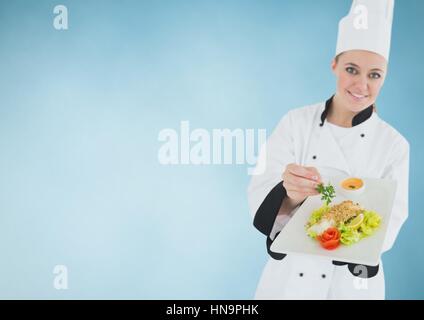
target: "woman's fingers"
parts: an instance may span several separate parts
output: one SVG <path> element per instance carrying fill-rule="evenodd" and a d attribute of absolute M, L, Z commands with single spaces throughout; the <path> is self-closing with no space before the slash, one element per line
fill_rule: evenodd
<path fill-rule="evenodd" d="M 290 183 L 286 181 L 284 181 L 283 184 L 284 188 L 288 191 L 296 192 L 301 193 L 307 196 L 315 195 L 319 194 L 317 190 L 313 188 L 310 188 L 300 187 L 296 185 Z"/>
<path fill-rule="evenodd" d="M 313 177 L 317 177 L 318 179 L 315 181 L 319 181 L 317 182 L 321 183 L 322 179 L 320 174 L 318 170 L 314 167 L 306 167 L 313 175 Z"/>
<path fill-rule="evenodd" d="M 283 185 L 286 190 L 289 197 L 296 200 L 301 200 L 306 198 L 310 196 L 318 195 L 319 193 L 316 189 L 318 185 L 321 181 L 321 177 L 317 169 L 313 167 L 303 167 L 295 164 L 291 164 L 287 166 L 285 171 L 282 176 L 283 180 Z"/>
<path fill-rule="evenodd" d="M 318 182 L 303 178 L 289 173 L 290 174 L 285 174 L 283 180 L 292 185 L 294 185 L 299 188 L 302 189 L 315 189 L 318 185 L 319 184 Z"/>
<path fill-rule="evenodd" d="M 293 175 L 304 178 L 317 181 L 321 178 L 318 172 L 315 168 L 311 167 L 305 167 L 294 164 L 290 164 L 286 166 L 286 171 L 290 172 Z"/>

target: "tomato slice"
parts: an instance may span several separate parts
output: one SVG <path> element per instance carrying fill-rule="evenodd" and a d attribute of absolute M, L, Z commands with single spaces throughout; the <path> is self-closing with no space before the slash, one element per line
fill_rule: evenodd
<path fill-rule="evenodd" d="M 339 230 L 336 228 L 332 227 L 327 229 L 324 233 L 319 236 L 315 238 L 320 242 L 322 247 L 328 250 L 332 250 L 338 247 L 340 243 L 340 238 L 341 234 Z"/>
<path fill-rule="evenodd" d="M 327 233 L 328 233 L 336 237 L 337 236 L 338 236 L 340 232 L 339 231 L 337 228 L 332 227 L 332 228 L 327 229 Z"/>
<path fill-rule="evenodd" d="M 334 239 L 334 235 L 333 235 L 330 233 L 326 231 L 326 232 L 322 234 L 322 238 L 324 241 L 328 241 Z"/>
<path fill-rule="evenodd" d="M 332 240 L 336 239 L 340 237 L 340 233 L 339 233 L 338 229 L 334 228 L 328 228 L 321 236 L 322 239 L 326 241 Z"/>
<path fill-rule="evenodd" d="M 337 248 L 338 247 L 340 243 L 339 239 L 335 239 L 337 240 L 331 240 L 323 242 L 321 242 L 321 246 L 326 249 L 328 250 L 332 250 Z"/>

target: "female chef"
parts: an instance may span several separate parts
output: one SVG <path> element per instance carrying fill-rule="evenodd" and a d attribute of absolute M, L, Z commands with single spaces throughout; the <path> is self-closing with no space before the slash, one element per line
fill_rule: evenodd
<path fill-rule="evenodd" d="M 318 194 L 315 189 L 325 168 L 341 172 L 347 175 L 367 178 L 392 179 L 398 183 L 392 213 L 383 247 L 383 253 L 391 248 L 408 214 L 409 143 L 402 135 L 379 117 L 376 111 L 375 103 L 385 80 L 389 56 L 394 0 L 354 0 L 349 14 L 340 21 L 336 55 L 332 63 L 332 70 L 337 79 L 337 91 L 328 101 L 292 110 L 283 117 L 262 150 L 257 167 L 265 168 L 264 173 L 253 176 L 248 189 L 249 206 L 254 219 L 254 226 L 267 237 L 267 249 L 271 257 L 265 267 L 255 295 L 256 299 L 385 299 L 385 291 L 383 265 L 369 266 L 332 261 L 324 257 L 300 254 L 283 254 L 272 252 L 269 246 L 306 197 Z M 367 15 L 358 18 L 358 13 Z"/>

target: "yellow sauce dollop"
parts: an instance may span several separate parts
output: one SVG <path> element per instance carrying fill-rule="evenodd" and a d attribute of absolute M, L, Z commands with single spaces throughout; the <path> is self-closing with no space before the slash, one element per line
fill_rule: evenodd
<path fill-rule="evenodd" d="M 357 190 L 363 187 L 364 184 L 362 180 L 358 178 L 348 178 L 343 181 L 342 184 L 341 184 L 344 189 L 349 190 Z"/>

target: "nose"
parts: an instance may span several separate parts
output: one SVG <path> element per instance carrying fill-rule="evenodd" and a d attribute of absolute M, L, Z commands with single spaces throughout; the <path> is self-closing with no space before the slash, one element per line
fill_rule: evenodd
<path fill-rule="evenodd" d="M 365 75 L 360 75 L 362 76 L 358 77 L 356 83 L 355 82 L 355 87 L 362 93 L 367 93 L 368 91 L 368 77 Z"/>

